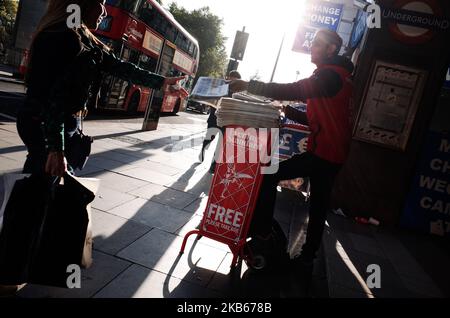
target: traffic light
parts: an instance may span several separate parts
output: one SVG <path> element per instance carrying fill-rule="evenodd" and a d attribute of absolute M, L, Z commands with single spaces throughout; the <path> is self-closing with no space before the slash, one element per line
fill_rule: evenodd
<path fill-rule="evenodd" d="M 243 59 L 246 48 L 247 43 L 249 36 L 249 34 L 245 32 L 241 31 L 237 31 L 230 58 L 233 59 L 242 61 Z"/>
<path fill-rule="evenodd" d="M 236 70 L 238 69 L 239 63 L 238 61 L 234 60 L 229 60 L 229 62 L 226 74 L 228 75 L 231 71 Z"/>

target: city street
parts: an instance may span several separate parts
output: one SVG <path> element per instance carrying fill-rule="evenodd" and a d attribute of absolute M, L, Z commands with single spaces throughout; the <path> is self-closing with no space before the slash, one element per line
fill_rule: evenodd
<path fill-rule="evenodd" d="M 85 132 L 95 137 L 92 154 L 85 169 L 76 174 L 83 177 L 98 178 L 101 182 L 100 190 L 92 206 L 92 226 L 94 234 L 94 265 L 83 273 L 82 288 L 73 290 L 28 285 L 19 292 L 18 297 L 199 297 L 246 296 L 305 297 L 309 295 L 302 284 L 285 273 L 256 274 L 249 272 L 244 263 L 238 272 L 229 274 L 232 255 L 226 246 L 205 238 L 196 243 L 193 236 L 188 242 L 186 253 L 182 257 L 178 256 L 182 238 L 187 232 L 196 228 L 200 221 L 207 201 L 212 175 L 208 172 L 213 153 L 208 151 L 204 164 L 197 161 L 206 127 L 206 115 L 193 112 L 182 112 L 175 116 L 162 116 L 157 131 L 141 132 L 142 119 L 128 116 L 116 116 L 122 119 L 116 119 L 111 115 L 85 121 Z M 2 117 L 0 129 L 0 175 L 20 172 L 26 156 L 25 148 L 17 134 L 13 119 L 14 113 L 10 108 L 8 118 Z M 281 205 L 277 216 L 285 231 L 302 235 L 301 230 L 292 232 L 291 220 L 294 204 L 298 194 L 287 192 L 282 196 L 295 198 L 292 203 L 288 200 Z M 299 245 L 289 247 L 295 252 Z M 304 222 L 299 221 L 300 230 Z"/>
<path fill-rule="evenodd" d="M 295 299 L 279 303 L 292 304 L 294 313 L 306 311 L 296 299 L 379 298 L 445 298 L 450 297 L 450 41 L 450 0 L 355 0 L 251 1 L 128 0 L 124 1 L 46 0 L 0 0 L 0 298 L 22 299 L 37 298 L 178 298 L 183 304 L 178 312 L 188 312 L 193 298 L 218 298 L 235 305 L 233 298 L 265 300 L 276 309 L 278 299 Z M 221 131 L 226 137 L 213 139 L 208 146 L 205 137 Z M 21 173 L 32 170 L 32 178 Z M 316 301 L 308 302 L 317 309 Z"/>
<path fill-rule="evenodd" d="M 117 113 L 89 116 L 84 125 L 85 132 L 94 137 L 92 153 L 85 170 L 76 172 L 78 176 L 100 179 L 100 189 L 92 205 L 91 222 L 94 238 L 94 263 L 91 268 L 82 272 L 82 288 L 71 290 L 45 286 L 27 285 L 18 293 L 17 297 L 161 297 L 186 298 L 209 297 L 274 297 L 278 298 L 305 297 L 440 297 L 449 293 L 445 272 L 450 259 L 446 254 L 439 251 L 444 247 L 437 241 L 424 236 L 411 237 L 409 233 L 382 227 L 368 227 L 330 213 L 321 251 L 310 282 L 299 276 L 296 268 L 259 273 L 248 270 L 244 262 L 236 271 L 230 272 L 232 255 L 226 245 L 204 238 L 196 242 L 194 236 L 189 239 L 186 252 L 180 257 L 178 253 L 184 235 L 199 225 L 207 202 L 212 176 L 208 171 L 213 154 L 211 146 L 203 163 L 197 161 L 205 132 L 207 115 L 189 111 L 174 116 L 162 115 L 157 131 L 141 132 L 142 118 Z M 22 85 L 5 83 L 14 92 L 1 94 L 0 103 L 7 116 L 0 115 L 0 175 L 21 172 L 26 155 L 26 150 L 17 134 L 14 118 L 17 105 L 23 100 Z M 307 219 L 307 205 L 297 192 L 283 190 L 278 196 L 275 215 L 289 240 L 290 255 L 297 255 L 305 238 Z M 371 274 L 366 271 L 369 264 L 382 264 L 382 287 L 371 291 L 363 281 Z M 439 260 L 427 256 L 432 253 L 440 255 Z M 0 190 L 0 203 L 3 199 L 3 181 Z M 0 81 L 0 92 L 5 84 Z"/>

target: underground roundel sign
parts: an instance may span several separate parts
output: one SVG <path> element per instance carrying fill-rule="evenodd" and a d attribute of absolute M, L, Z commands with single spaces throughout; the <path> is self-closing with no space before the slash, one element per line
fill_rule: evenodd
<path fill-rule="evenodd" d="M 403 43 L 414 44 L 419 44 L 427 42 L 434 36 L 436 32 L 448 31 L 450 24 L 449 20 L 443 17 L 440 8 L 436 0 L 399 0 L 394 2 L 393 8 L 383 8 L 381 16 L 389 21 L 389 27 L 390 31 L 395 38 Z"/>

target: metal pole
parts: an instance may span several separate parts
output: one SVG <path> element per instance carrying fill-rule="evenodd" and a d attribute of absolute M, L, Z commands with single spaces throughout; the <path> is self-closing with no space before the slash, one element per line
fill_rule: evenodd
<path fill-rule="evenodd" d="M 152 89 L 152 91 L 151 95 L 149 99 L 149 102 L 146 109 L 142 126 L 142 131 L 146 131 L 150 129 L 147 128 L 148 121 L 150 116 L 152 104 L 154 99 L 155 89 Z M 163 43 L 157 63 L 157 65 L 155 71 L 156 74 L 159 74 L 162 63 L 162 58 L 163 56 L 166 43 L 166 40 L 164 39 Z"/>
<path fill-rule="evenodd" d="M 270 81 L 271 82 L 273 82 L 274 77 L 277 67 L 279 59 L 284 42 L 285 36 L 285 34 L 283 34 L 283 36 L 280 46 L 279 50 L 275 63 L 274 67 Z"/>

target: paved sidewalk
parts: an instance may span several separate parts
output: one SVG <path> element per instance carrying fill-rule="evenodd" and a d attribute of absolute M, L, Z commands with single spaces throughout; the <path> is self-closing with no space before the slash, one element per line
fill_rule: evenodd
<path fill-rule="evenodd" d="M 178 254 L 183 236 L 199 224 L 206 204 L 211 178 L 208 171 L 212 153 L 210 149 L 203 165 L 197 162 L 205 127 L 206 116 L 193 113 L 182 113 L 178 116 L 162 117 L 157 131 L 141 132 L 141 119 L 94 120 L 85 122 L 85 131 L 96 138 L 88 165 L 79 175 L 101 179 L 101 188 L 92 206 L 92 220 L 94 235 L 94 265 L 83 273 L 82 289 L 70 290 L 32 285 L 28 285 L 18 293 L 18 297 L 182 297 L 186 298 L 205 297 L 360 297 L 364 298 L 405 297 L 450 297 L 449 250 L 441 239 L 395 229 L 357 224 L 352 220 L 329 214 L 320 256 L 316 262 L 311 284 L 301 280 L 294 270 L 284 270 L 263 274 L 250 272 L 244 264 L 232 274 L 229 269 L 232 257 L 226 246 L 204 238 L 196 242 L 193 236 L 188 243 L 186 253 L 180 258 Z M 307 221 L 307 205 L 298 192 L 284 191 L 279 193 L 275 215 L 289 238 L 291 255 L 297 254 L 303 242 Z M 0 174 L 21 171 L 26 152 L 18 135 L 13 121 L 0 119 Z M 367 285 L 367 267 L 372 264 L 379 265 L 381 270 L 381 289 L 370 289 Z M 3 186 L 0 181 L 0 203 L 3 198 Z"/>
<path fill-rule="evenodd" d="M 10 66 L 2 64 L 0 64 L 0 81 L 3 82 L 7 82 L 19 84 L 23 84 L 25 82 L 21 79 L 17 79 L 19 78 L 14 77 L 17 73 L 17 68 Z"/>
<path fill-rule="evenodd" d="M 409 232 L 399 229 L 392 229 L 359 224 L 350 218 L 345 218 L 329 213 L 328 218 L 328 227 L 324 234 L 323 243 L 325 255 L 330 298 L 425 298 L 450 297 L 450 276 L 448 272 L 450 265 L 450 251 L 448 246 L 442 238 Z M 373 270 L 368 271 L 368 266 L 374 264 L 380 267 L 380 288 L 369 288 L 366 282 Z"/>
<path fill-rule="evenodd" d="M 286 270 L 265 274 L 255 274 L 247 270 L 245 264 L 232 274 L 229 269 L 232 257 L 226 246 L 205 238 L 195 242 L 194 236 L 188 241 L 186 253 L 181 258 L 178 254 L 184 234 L 196 228 L 200 221 L 205 207 L 212 177 L 208 172 L 213 151 L 209 151 L 203 164 L 196 163 L 206 126 L 206 116 L 190 113 L 181 113 L 180 116 L 161 118 L 158 131 L 141 132 L 141 119 L 85 121 L 85 131 L 96 138 L 87 167 L 78 175 L 101 179 L 100 191 L 92 205 L 92 221 L 94 236 L 94 266 L 82 272 L 82 289 L 70 290 L 33 285 L 28 285 L 18 293 L 18 297 L 178 297 L 245 297 L 249 296 L 270 297 L 311 297 L 312 290 L 306 290 L 304 284 L 296 278 L 296 273 Z M 17 134 L 14 122 L 0 119 L 0 174 L 20 171 L 24 163 L 26 150 Z M 291 238 L 291 252 L 296 253 L 302 240 L 302 227 L 305 221 L 305 214 L 293 213 L 301 204 L 301 199 L 297 193 L 283 191 L 279 197 L 276 217 Z"/>

